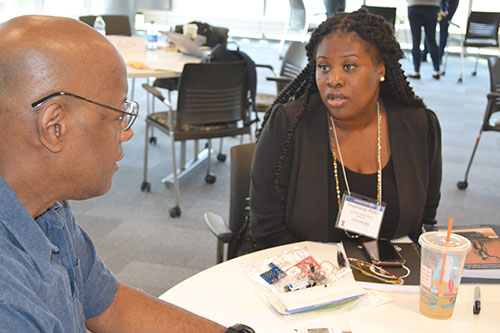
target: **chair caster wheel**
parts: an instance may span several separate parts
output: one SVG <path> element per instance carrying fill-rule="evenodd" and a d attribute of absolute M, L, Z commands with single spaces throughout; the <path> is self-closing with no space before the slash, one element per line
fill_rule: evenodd
<path fill-rule="evenodd" d="M 156 145 L 157 141 L 156 137 L 153 136 L 149 138 L 149 143 L 152 145 Z"/>
<path fill-rule="evenodd" d="M 225 162 L 227 157 L 227 155 L 225 154 L 219 153 L 217 156 L 217 160 L 221 162 Z"/>
<path fill-rule="evenodd" d="M 465 181 L 458 181 L 457 184 L 457 188 L 461 190 L 463 190 L 467 188 L 468 186 L 468 182 L 464 180 Z"/>
<path fill-rule="evenodd" d="M 174 206 L 176 207 L 171 208 L 169 211 L 170 216 L 173 218 L 175 218 L 180 217 L 181 213 L 181 210 L 179 206 Z"/>
<path fill-rule="evenodd" d="M 141 185 L 141 191 L 144 192 L 150 192 L 151 186 L 149 182 L 143 182 Z"/>
<path fill-rule="evenodd" d="M 212 174 L 207 174 L 205 178 L 206 183 L 210 184 L 214 184 L 216 180 L 216 176 Z"/>
<path fill-rule="evenodd" d="M 477 74 L 478 73 L 474 71 L 473 73 L 472 71 L 472 76 L 476 76 Z"/>

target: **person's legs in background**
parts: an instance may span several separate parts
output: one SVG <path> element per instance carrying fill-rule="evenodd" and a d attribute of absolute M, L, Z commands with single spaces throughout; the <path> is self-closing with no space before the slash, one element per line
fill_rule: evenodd
<path fill-rule="evenodd" d="M 339 12 L 345 12 L 346 0 L 323 0 L 326 12 L 327 17 L 331 17 L 334 13 Z"/>
<path fill-rule="evenodd" d="M 429 52 L 429 47 L 428 43 L 427 36 L 424 36 L 424 48 L 421 54 L 421 61 L 423 62 L 427 62 L 427 55 Z"/>
<path fill-rule="evenodd" d="M 436 29 L 437 19 L 439 8 L 437 7 L 423 7 L 422 9 L 423 25 L 425 33 L 425 36 L 428 42 L 431 57 L 433 64 L 434 69 L 433 78 L 438 79 L 440 78 L 439 68 L 440 64 L 440 55 L 439 49 L 436 42 Z"/>
<path fill-rule="evenodd" d="M 447 42 L 449 33 L 448 32 L 449 25 L 452 18 L 457 9 L 459 0 L 448 0 L 448 14 L 440 20 L 440 33 L 439 48 L 440 54 L 439 52 L 440 63 L 441 65 Z"/>
<path fill-rule="evenodd" d="M 442 58 L 444 54 L 447 42 L 448 36 L 448 34 L 449 20 L 445 17 L 439 21 L 440 32 L 439 36 L 439 48 L 438 46 L 439 52 L 439 61 L 441 65 L 442 63 Z"/>
<path fill-rule="evenodd" d="M 420 11 L 421 7 L 415 7 L 411 6 L 413 7 L 408 7 L 408 16 L 411 30 L 412 38 L 412 56 L 414 67 L 414 73 L 407 75 L 411 78 L 420 79 L 420 73 L 419 73 L 421 57 L 420 51 L 421 35 L 421 28 L 423 25 L 423 18 Z"/>

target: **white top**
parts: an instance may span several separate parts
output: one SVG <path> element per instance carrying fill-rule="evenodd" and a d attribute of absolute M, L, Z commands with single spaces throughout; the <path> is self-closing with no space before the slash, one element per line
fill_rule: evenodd
<path fill-rule="evenodd" d="M 453 317 L 447 320 L 436 320 L 425 317 L 419 311 L 419 293 L 382 292 L 379 297 L 393 299 L 389 303 L 377 306 L 339 310 L 323 310 L 285 316 L 279 314 L 260 298 L 244 272 L 245 267 L 260 265 L 264 259 L 282 254 L 285 249 L 294 245 L 285 245 L 245 255 L 212 267 L 189 278 L 164 293 L 160 298 L 227 326 L 239 322 L 249 325 L 258 332 L 292 332 L 296 328 L 315 328 L 329 326 L 346 331 L 359 332 L 491 332 L 497 331 L 500 326 L 499 310 L 500 306 L 500 285 L 481 285 L 481 313 L 477 316 L 472 314 L 474 290 L 475 285 L 460 285 Z M 302 242 L 295 245 L 306 246 L 310 253 L 320 259 L 336 262 L 336 245 L 312 242 Z"/>
<path fill-rule="evenodd" d="M 440 0 L 407 0 L 407 5 L 408 7 L 415 6 L 430 6 L 439 7 L 440 5 Z"/>

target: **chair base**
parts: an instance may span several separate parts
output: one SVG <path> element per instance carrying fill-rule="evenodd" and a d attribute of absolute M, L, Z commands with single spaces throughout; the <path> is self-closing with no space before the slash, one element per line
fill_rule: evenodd
<path fill-rule="evenodd" d="M 180 217 L 181 213 L 181 210 L 179 206 L 174 206 L 176 207 L 172 207 L 169 211 L 169 213 L 172 218 L 176 218 Z"/>
<path fill-rule="evenodd" d="M 181 168 L 177 169 L 177 176 L 179 181 L 195 169 L 201 164 L 208 159 L 209 155 L 209 150 L 210 149 L 206 148 L 200 152 L 194 159 L 188 162 L 186 166 Z M 162 179 L 162 181 L 168 189 L 169 188 L 174 185 L 174 172 Z"/>
<path fill-rule="evenodd" d="M 461 190 L 465 190 L 468 186 L 468 182 L 465 180 L 461 181 L 458 181 L 457 184 L 457 188 Z"/>

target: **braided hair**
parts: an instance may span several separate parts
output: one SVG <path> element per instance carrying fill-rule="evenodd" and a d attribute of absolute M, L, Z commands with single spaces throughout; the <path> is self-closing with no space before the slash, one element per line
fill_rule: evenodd
<path fill-rule="evenodd" d="M 406 78 L 399 62 L 405 56 L 396 39 L 392 28 L 381 15 L 370 14 L 366 9 L 362 8 L 352 13 L 337 13 L 320 24 L 314 31 L 306 47 L 308 62 L 306 66 L 292 82 L 281 91 L 269 109 L 265 113 L 261 127 L 256 134 L 258 140 L 260 135 L 276 105 L 283 104 L 296 99 L 302 98 L 301 108 L 288 127 L 287 139 L 285 143 L 274 172 L 273 191 L 277 198 L 284 200 L 280 192 L 279 177 L 283 163 L 294 141 L 296 128 L 308 108 L 310 95 L 318 91 L 315 80 L 316 62 L 316 49 L 326 35 L 337 34 L 354 33 L 363 41 L 374 48 L 379 62 L 383 62 L 385 67 L 385 81 L 380 83 L 380 96 L 389 98 L 407 106 L 425 107 L 424 103 L 414 92 Z"/>

